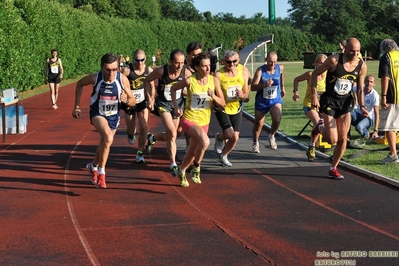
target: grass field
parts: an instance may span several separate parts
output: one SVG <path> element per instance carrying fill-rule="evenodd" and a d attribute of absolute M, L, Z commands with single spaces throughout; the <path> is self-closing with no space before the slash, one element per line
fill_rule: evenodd
<path fill-rule="evenodd" d="M 302 107 L 302 103 L 306 90 L 306 82 L 299 83 L 299 91 L 300 99 L 297 103 L 292 100 L 293 92 L 293 81 L 296 76 L 300 75 L 309 70 L 303 68 L 303 62 L 278 62 L 284 66 L 286 95 L 283 100 L 283 112 L 282 121 L 280 127 L 280 131 L 286 135 L 300 142 L 309 144 L 311 127 L 307 127 L 300 137 L 296 137 L 308 120 L 303 111 Z M 347 149 L 343 158 L 345 161 L 371 171 L 399 180 L 399 164 L 381 165 L 377 162 L 388 154 L 388 145 L 368 143 L 360 149 Z M 378 61 L 367 61 L 368 73 L 376 77 L 376 84 L 375 89 L 380 93 L 380 83 L 378 77 Z M 250 101 L 245 106 L 245 110 L 253 115 L 254 111 L 254 102 L 255 94 L 253 91 L 250 96 Z M 359 138 L 359 134 L 352 127 L 351 131 L 352 139 Z M 247 68 L 252 72 L 261 64 L 247 65 Z M 265 122 L 270 124 L 270 116 L 266 116 Z M 332 155 L 332 150 L 326 150 L 325 153 Z"/>
<path fill-rule="evenodd" d="M 280 127 L 280 131 L 286 135 L 306 144 L 309 142 L 309 137 L 311 128 L 309 127 L 304 131 L 301 137 L 296 137 L 308 120 L 302 109 L 302 103 L 306 90 L 306 82 L 299 83 L 299 91 L 300 99 L 297 103 L 292 100 L 293 92 L 293 81 L 295 77 L 309 70 L 303 68 L 303 62 L 278 62 L 284 66 L 286 95 L 283 100 L 283 115 Z M 361 149 L 347 149 L 343 159 L 350 163 L 371 171 L 399 180 L 399 164 L 387 165 L 381 165 L 377 162 L 388 154 L 387 145 L 373 144 L 368 143 Z M 24 92 L 19 93 L 19 98 L 24 99 L 42 93 L 49 92 L 48 85 L 43 85 L 38 88 Z M 373 74 L 376 78 L 376 85 L 375 89 L 380 93 L 380 84 L 378 78 L 378 61 L 367 61 L 368 70 L 368 74 Z M 245 110 L 253 115 L 254 111 L 254 100 L 255 94 L 253 91 L 250 96 L 250 101 L 245 106 Z M 76 82 L 80 77 L 79 78 L 62 81 L 61 86 Z M 259 64 L 247 65 L 247 67 L 251 72 L 261 65 Z M 350 133 L 354 139 L 359 137 L 358 133 L 353 128 Z M 270 124 L 270 117 L 266 116 L 265 122 Z M 325 153 L 332 155 L 332 150 L 328 150 Z"/>

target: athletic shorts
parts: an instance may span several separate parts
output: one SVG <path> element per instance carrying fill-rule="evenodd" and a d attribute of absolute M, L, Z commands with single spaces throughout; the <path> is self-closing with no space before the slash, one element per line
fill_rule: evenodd
<path fill-rule="evenodd" d="M 349 97 L 343 98 L 338 98 L 330 95 L 326 93 L 323 93 L 320 97 L 320 112 L 325 113 L 330 116 L 334 117 L 336 119 L 343 115 L 352 111 L 354 107 L 354 100 L 352 95 L 347 96 Z"/>
<path fill-rule="evenodd" d="M 121 103 L 121 110 L 123 110 L 126 114 L 131 115 L 136 112 L 140 112 L 147 108 L 147 101 L 145 100 L 139 103 L 134 106 L 129 106 L 124 103 Z"/>
<path fill-rule="evenodd" d="M 180 121 L 180 125 L 182 128 L 185 134 L 188 134 L 188 132 L 196 123 L 186 119 L 187 118 L 182 117 Z M 205 125 L 200 127 L 204 130 L 204 131 L 207 135 L 209 128 L 209 124 Z"/>
<path fill-rule="evenodd" d="M 167 112 L 169 112 L 173 118 L 175 118 L 174 113 L 174 109 L 172 101 L 162 101 L 157 97 L 155 100 L 154 110 L 150 112 L 153 113 L 155 115 L 160 116 L 160 113 Z M 184 109 L 184 102 L 183 98 L 180 98 L 178 101 L 178 106 L 182 109 Z"/>
<path fill-rule="evenodd" d="M 215 114 L 216 117 L 219 123 L 219 124 L 223 131 L 231 127 L 233 128 L 235 132 L 240 132 L 242 121 L 242 112 L 240 112 L 237 114 L 233 115 L 229 115 L 223 112 L 219 111 L 218 110 Z"/>
<path fill-rule="evenodd" d="M 399 110 L 399 104 L 389 104 L 389 107 L 386 109 L 380 109 L 380 124 L 379 129 L 382 131 L 399 131 L 399 114 L 398 116 Z"/>
<path fill-rule="evenodd" d="M 280 97 L 277 98 L 273 100 L 261 101 L 255 101 L 255 110 L 260 112 L 264 114 L 266 114 L 269 112 L 270 108 L 274 106 L 276 104 L 282 104 L 282 98 Z"/>
<path fill-rule="evenodd" d="M 56 76 L 50 75 L 48 77 L 48 83 L 53 83 L 57 84 L 61 83 L 61 79 L 59 75 L 57 74 Z"/>
<path fill-rule="evenodd" d="M 101 115 L 97 113 L 98 114 L 92 114 L 92 111 L 90 111 L 90 121 L 91 121 L 93 117 L 100 116 L 104 117 L 106 119 L 111 130 L 116 130 L 118 127 L 120 123 L 120 115 L 104 116 Z"/>

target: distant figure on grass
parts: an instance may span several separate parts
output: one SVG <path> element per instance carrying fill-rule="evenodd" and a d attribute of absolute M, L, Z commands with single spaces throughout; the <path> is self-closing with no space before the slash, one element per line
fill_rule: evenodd
<path fill-rule="evenodd" d="M 307 80 L 307 88 L 304 100 L 303 101 L 303 109 L 306 115 L 312 122 L 314 127 L 320 119 L 319 109 L 313 106 L 312 105 L 312 94 L 311 79 L 312 71 L 307 71 L 301 75 L 296 77 L 293 82 L 293 88 L 294 86 L 293 93 L 294 93 L 293 98 L 294 102 L 299 100 L 298 83 Z M 326 82 L 326 71 L 317 76 L 317 93 L 318 97 L 325 92 Z M 316 155 L 315 150 L 315 146 L 317 139 L 315 139 L 310 142 L 309 147 L 307 151 L 308 160 L 313 161 Z M 325 54 L 318 54 L 315 59 L 315 68 L 324 63 L 327 57 Z"/>
<path fill-rule="evenodd" d="M 361 46 L 359 41 L 355 38 L 351 38 L 347 40 L 344 53 L 332 55 L 326 59 L 324 63 L 318 67 L 313 71 L 311 80 L 312 94 L 312 103 L 313 107 L 318 108 L 322 113 L 322 118 L 314 127 L 311 134 L 311 141 L 314 141 L 321 133 L 328 143 L 332 144 L 336 143 L 328 176 L 331 178 L 340 180 L 345 177 L 338 172 L 337 167 L 346 149 L 348 132 L 350 127 L 351 119 L 351 112 L 354 107 L 354 99 L 352 95 L 353 84 L 355 81 L 358 85 L 357 96 L 362 115 L 367 116 L 368 112 L 364 104 L 363 84 L 367 71 L 367 66 L 358 56 Z M 321 95 L 319 100 L 317 89 L 317 77 L 327 70 L 326 83 L 326 91 Z"/>
<path fill-rule="evenodd" d="M 160 117 L 164 127 L 165 127 L 165 131 L 154 135 L 148 132 L 148 136 L 146 149 L 150 152 L 156 141 L 165 141 L 167 146 L 167 151 L 170 163 L 170 171 L 173 176 L 177 176 L 176 151 L 177 153 L 176 145 L 177 131 L 179 126 L 180 118 L 175 116 L 174 111 L 174 107 L 171 96 L 171 86 L 176 83 L 185 79 L 191 75 L 185 64 L 185 56 L 183 51 L 179 49 L 175 49 L 170 54 L 169 59 L 169 63 L 157 68 L 151 73 L 147 77 L 144 82 L 145 90 L 148 101 L 148 107 L 152 113 Z M 184 99 L 182 96 L 182 88 L 176 92 L 176 96 L 179 106 L 184 110 Z M 156 90 L 152 89 L 150 83 L 157 80 L 158 84 Z"/>
<path fill-rule="evenodd" d="M 50 90 L 50 96 L 52 104 L 52 109 L 58 109 L 57 102 L 57 101 L 59 94 L 59 87 L 64 73 L 64 69 L 60 58 L 58 58 L 58 52 L 56 49 L 52 49 L 54 50 L 51 50 L 51 58 L 46 59 L 46 73 L 48 77 L 48 81 Z"/>
<path fill-rule="evenodd" d="M 101 72 L 90 74 L 84 77 L 77 82 L 75 96 L 75 104 L 72 114 L 74 118 L 81 119 L 81 114 L 80 103 L 83 87 L 89 85 L 93 85 L 93 90 L 90 101 L 90 118 L 91 122 L 99 133 L 101 138 L 93 162 L 86 165 L 87 170 L 91 176 L 91 181 L 95 184 L 97 188 L 106 188 L 105 169 L 113 139 L 120 122 L 120 107 L 122 102 L 131 107 L 134 106 L 136 102 L 129 87 L 129 82 L 126 76 L 122 75 L 118 70 L 118 59 L 116 55 L 112 53 L 107 53 L 101 57 Z"/>
<path fill-rule="evenodd" d="M 239 61 L 239 57 L 238 53 L 232 50 L 226 50 L 223 54 L 223 68 L 217 71 L 214 75 L 220 80 L 220 86 L 222 90 L 226 105 L 221 109 L 214 105 L 216 111 L 215 115 L 223 132 L 215 134 L 215 142 L 214 149 L 219 155 L 219 163 L 230 168 L 232 165 L 228 158 L 228 156 L 238 142 L 241 128 L 242 118 L 242 101 L 248 98 L 249 93 L 248 84 L 248 73 L 244 70 L 244 66 L 238 63 Z"/>
<path fill-rule="evenodd" d="M 379 163 L 385 164 L 394 163 L 398 163 L 399 161 L 396 148 L 396 131 L 399 131 L 399 53 L 399 48 L 396 42 L 391 39 L 385 39 L 380 43 L 380 48 L 382 55 L 380 59 L 378 76 L 381 80 L 381 100 L 380 121 L 381 131 L 385 131 L 390 151 L 386 158 L 382 159 Z"/>
<path fill-rule="evenodd" d="M 255 106 L 255 120 L 253 128 L 253 139 L 252 152 L 256 153 L 260 152 L 258 140 L 264 123 L 265 115 L 269 112 L 272 120 L 269 138 L 270 149 L 277 150 L 277 144 L 275 139 L 275 135 L 280 125 L 282 113 L 282 99 L 285 95 L 284 80 L 284 66 L 277 64 L 278 55 L 274 52 L 269 52 L 265 59 L 266 63 L 257 69 L 254 76 L 251 87 L 251 91 L 256 91 Z"/>
<path fill-rule="evenodd" d="M 171 95 L 174 108 L 174 114 L 176 118 L 182 116 L 181 123 L 184 133 L 190 136 L 190 145 L 177 172 L 182 187 L 188 187 L 189 184 L 186 178 L 186 171 L 193 163 L 193 167 L 190 172 L 191 178 L 195 184 L 201 184 L 200 173 L 200 167 L 204 154 L 210 143 L 209 138 L 207 134 L 211 117 L 211 109 L 213 104 L 216 104 L 220 110 L 224 109 L 225 103 L 218 79 L 210 74 L 211 69 L 210 56 L 205 53 L 201 53 L 193 59 L 192 64 L 195 69 L 195 73 L 188 78 L 175 84 L 171 88 Z M 187 88 L 187 101 L 184 112 L 179 102 L 176 92 L 185 87 Z"/>
<path fill-rule="evenodd" d="M 133 62 L 127 65 L 121 72 L 128 78 L 132 93 L 136 100 L 136 104 L 133 108 L 122 103 L 121 109 L 125 111 L 125 119 L 127 130 L 127 136 L 128 142 L 132 145 L 134 144 L 136 139 L 135 135 L 136 131 L 136 116 L 138 121 L 139 134 L 138 141 L 138 148 L 135 161 L 138 163 L 145 163 L 143 152 L 147 140 L 148 126 L 147 127 L 148 119 L 148 110 L 144 87 L 144 80 L 153 70 L 153 69 L 145 65 L 146 57 L 145 52 L 138 48 L 133 55 Z M 154 82 L 150 82 L 151 90 L 154 90 Z"/>

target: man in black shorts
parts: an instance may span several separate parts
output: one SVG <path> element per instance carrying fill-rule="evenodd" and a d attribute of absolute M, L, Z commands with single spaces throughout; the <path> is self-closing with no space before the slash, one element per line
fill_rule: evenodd
<path fill-rule="evenodd" d="M 347 141 L 347 136 L 351 123 L 351 112 L 354 106 L 354 99 L 352 93 L 353 84 L 357 82 L 357 93 L 358 103 L 364 116 L 368 115 L 366 107 L 365 109 L 363 88 L 365 77 L 367 73 L 367 65 L 357 56 L 360 52 L 360 41 L 355 38 L 349 38 L 346 42 L 344 53 L 332 55 L 326 59 L 324 63 L 314 70 L 311 77 L 312 99 L 312 105 L 319 108 L 323 115 L 323 120 L 320 120 L 314 127 L 312 131 L 312 141 L 317 138 L 320 133 L 323 134 L 323 138 L 330 144 L 336 143 L 329 172 L 329 177 L 338 180 L 345 178 L 336 169 L 346 149 Z M 325 71 L 327 71 L 326 82 L 326 91 L 321 95 L 319 100 L 317 94 L 317 76 Z"/>

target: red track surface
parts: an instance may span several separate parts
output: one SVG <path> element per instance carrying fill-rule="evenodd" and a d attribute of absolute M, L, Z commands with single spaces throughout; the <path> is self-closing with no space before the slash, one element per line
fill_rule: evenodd
<path fill-rule="evenodd" d="M 202 165 L 202 185 L 190 184 L 190 188 L 180 188 L 177 178 L 170 176 L 164 143 L 157 143 L 151 155 L 145 155 L 147 165 L 133 163 L 136 147 L 127 143 L 123 119 L 117 133 L 107 166 L 107 189 L 97 189 L 90 182 L 85 166 L 93 158 L 98 142 L 98 134 L 89 123 L 87 107 L 80 121 L 71 117 L 74 95 L 74 84 L 60 88 L 59 110 L 51 110 L 50 100 L 47 93 L 22 101 L 29 121 L 27 134 L 7 136 L 7 143 L 0 144 L 0 213 L 0 265 L 238 265 L 315 265 L 317 259 L 332 259 L 333 252 L 350 251 L 363 251 L 341 259 L 355 260 L 356 265 L 399 265 L 399 193 L 397 189 L 342 170 L 346 180 L 336 181 L 325 178 L 328 162 L 319 159 L 313 163 L 307 162 L 304 152 L 295 145 L 278 138 L 279 148 L 276 152 L 261 146 L 261 154 L 249 154 L 251 139 L 251 123 L 245 119 L 239 145 L 229 158 L 234 167 L 225 169 L 215 164 L 216 156 L 213 150 L 213 135 L 220 130 L 213 120 L 209 133 L 212 142 Z M 371 258 L 369 251 L 394 251 L 395 258 Z M 150 127 L 152 132 L 162 131 L 160 120 L 151 114 Z M 88 103 L 90 88 L 86 88 L 81 103 Z M 179 150 L 184 150 L 183 137 L 179 141 Z M 264 132 L 262 143 L 268 143 Z M 366 254 L 365 258 L 357 257 Z"/>

